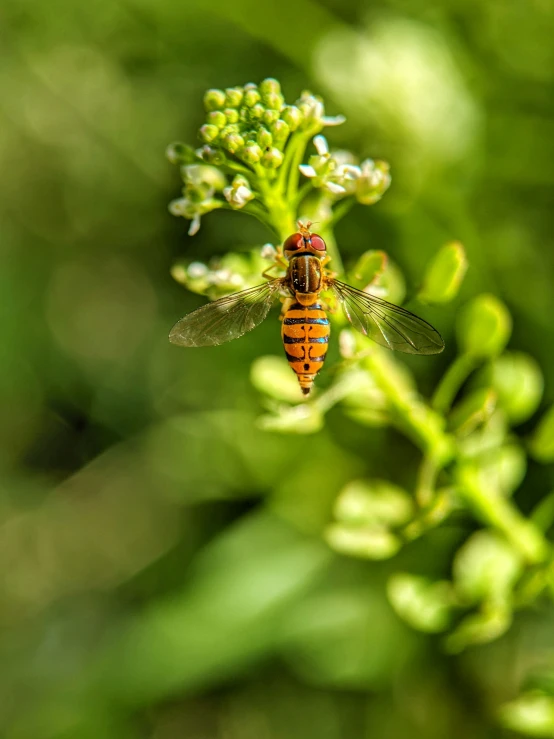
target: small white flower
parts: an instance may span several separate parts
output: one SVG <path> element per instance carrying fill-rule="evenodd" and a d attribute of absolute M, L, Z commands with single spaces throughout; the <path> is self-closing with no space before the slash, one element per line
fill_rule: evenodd
<path fill-rule="evenodd" d="M 228 269 L 219 269 L 212 273 L 211 277 L 211 281 L 215 284 L 227 284 L 231 281 L 233 273 Z"/>
<path fill-rule="evenodd" d="M 195 235 L 199 231 L 201 223 L 200 214 L 196 212 L 192 219 L 188 232 L 189 235 L 191 236 Z"/>
<path fill-rule="evenodd" d="M 193 262 L 188 265 L 187 272 L 189 277 L 194 279 L 199 278 L 206 276 L 208 272 L 208 268 L 206 264 L 199 262 Z"/>
<path fill-rule="evenodd" d="M 305 176 L 309 178 L 317 177 L 317 173 L 315 169 L 311 165 L 301 164 L 303 165 L 299 165 L 299 171 Z"/>
<path fill-rule="evenodd" d="M 329 155 L 329 149 L 328 144 L 326 138 L 322 135 L 318 135 L 313 138 L 313 143 L 319 155 L 322 156 Z"/>
<path fill-rule="evenodd" d="M 339 115 L 332 117 L 324 116 L 320 119 L 324 126 L 328 127 L 333 126 L 337 126 L 343 124 L 346 120 L 345 116 L 341 115 Z"/>
<path fill-rule="evenodd" d="M 323 188 L 327 190 L 333 194 L 343 194 L 347 191 L 343 186 L 329 180 L 323 184 Z"/>
<path fill-rule="evenodd" d="M 234 208 L 239 209 L 245 206 L 250 200 L 254 199 L 254 195 L 249 186 L 249 183 L 247 179 L 237 174 L 233 180 L 232 185 L 225 187 L 223 191 L 224 196 L 230 205 Z"/>
<path fill-rule="evenodd" d="M 270 243 L 266 243 L 261 250 L 261 256 L 263 259 L 272 260 L 275 258 L 277 252 L 274 246 Z"/>

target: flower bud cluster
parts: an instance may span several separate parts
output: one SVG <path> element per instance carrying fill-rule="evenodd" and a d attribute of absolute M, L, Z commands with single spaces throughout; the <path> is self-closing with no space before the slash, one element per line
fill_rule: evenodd
<path fill-rule="evenodd" d="M 269 77 L 258 85 L 253 83 L 225 90 L 211 89 L 205 94 L 204 102 L 207 113 L 206 122 L 200 129 L 200 137 L 205 145 L 197 153 L 203 160 L 213 164 L 218 151 L 226 157 L 232 155 L 251 167 L 258 165 L 270 170 L 278 169 L 284 160 L 283 151 L 291 133 L 297 130 L 309 130 L 316 133 L 329 125 L 337 125 L 345 121 L 342 116 L 331 118 L 326 116 L 322 100 L 305 91 L 295 105 L 286 105 L 278 81 Z"/>

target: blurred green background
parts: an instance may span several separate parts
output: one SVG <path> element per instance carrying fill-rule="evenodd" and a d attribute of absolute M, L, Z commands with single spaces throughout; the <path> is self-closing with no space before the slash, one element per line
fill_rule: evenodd
<path fill-rule="evenodd" d="M 554 651 L 553 613 L 538 609 L 520 617 L 505 638 L 455 657 L 444 656 L 435 640 L 412 631 L 395 616 L 383 593 L 387 574 L 402 567 L 443 576 L 470 523 L 445 526 L 382 565 L 333 555 L 320 538 L 336 495 L 347 481 L 370 475 L 410 486 L 418 455 L 396 432 L 359 427 L 337 410 L 330 412 L 325 430 L 307 438 L 262 433 L 253 426 L 261 403 L 249 380 L 250 363 L 261 354 L 281 354 L 277 320 L 269 320 L 252 335 L 218 349 L 180 350 L 167 344 L 167 332 L 176 319 L 202 302 L 170 279 L 169 268 L 178 257 L 199 259 L 272 240 L 259 223 L 238 213 L 211 213 L 194 239 L 186 235 L 187 223 L 169 216 L 166 204 L 180 193 L 179 172 L 164 159 L 166 144 L 177 139 L 193 143 L 203 118 L 203 90 L 277 77 L 289 102 L 306 87 L 325 97 L 329 114 L 345 113 L 348 122 L 328 135 L 330 143 L 391 162 L 392 189 L 374 209 L 355 208 L 336 232 L 346 262 L 370 247 L 386 249 L 415 286 L 429 257 L 449 238 L 463 241 L 470 261 L 469 274 L 455 306 L 425 312 L 447 339 L 447 352 L 439 358 L 411 364 L 428 393 L 453 355 L 452 323 L 457 306 L 482 289 L 502 296 L 514 316 L 512 347 L 532 353 L 545 371 L 546 401 L 554 399 L 554 4 L 545 0 L 445 1 L 282 0 L 274 3 L 245 0 L 101 0 L 80 4 L 68 0 L 3 0 L 0 78 L 0 247 L 2 255 L 1 472 L 0 736 L 11 738 L 295 739 L 501 737 L 495 710 L 517 693 L 528 670 Z M 552 469 L 533 467 L 515 498 L 524 512 L 553 484 Z"/>

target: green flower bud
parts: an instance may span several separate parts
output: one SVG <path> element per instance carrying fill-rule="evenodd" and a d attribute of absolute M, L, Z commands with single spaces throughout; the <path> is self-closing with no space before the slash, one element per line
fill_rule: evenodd
<path fill-rule="evenodd" d="M 284 120 L 279 119 L 272 124 L 270 129 L 274 139 L 276 143 L 282 144 L 287 138 L 290 132 L 290 128 Z"/>
<path fill-rule="evenodd" d="M 423 285 L 418 295 L 419 300 L 426 303 L 445 303 L 455 299 L 467 269 L 468 263 L 463 246 L 460 242 L 451 242 L 440 249 L 427 267 L 424 278 Z"/>
<path fill-rule="evenodd" d="M 483 424 L 489 419 L 496 408 L 497 396 L 494 390 L 487 388 L 482 388 L 472 392 L 461 401 L 454 409 L 451 414 L 450 421 L 451 426 L 459 436 L 467 436 L 479 426 Z"/>
<path fill-rule="evenodd" d="M 450 624 L 453 596 L 450 583 L 446 581 L 431 581 L 426 578 L 406 573 L 396 573 L 390 577 L 387 586 L 387 594 L 392 607 L 401 618 L 414 628 L 427 633 L 438 633 L 446 630 Z"/>
<path fill-rule="evenodd" d="M 512 325 L 510 314 L 504 304 L 494 296 L 489 294 L 484 294 L 477 297 L 464 307 L 457 323 L 457 329 L 458 341 L 462 351 L 471 356 L 483 358 L 496 356 L 502 352 L 510 337 Z"/>
<path fill-rule="evenodd" d="M 233 108 L 227 108 L 222 112 L 224 112 L 227 122 L 231 124 L 236 124 L 239 120 L 239 114 L 237 110 Z"/>
<path fill-rule="evenodd" d="M 176 142 L 169 145 L 166 150 L 166 155 L 169 161 L 173 164 L 188 164 L 193 162 L 197 159 L 197 155 L 193 147 L 180 142 Z"/>
<path fill-rule="evenodd" d="M 251 367 L 250 378 L 252 383 L 257 390 L 270 396 L 277 400 L 292 403 L 300 403 L 303 398 L 297 379 L 290 371 L 288 364 L 284 358 L 275 356 L 262 356 L 255 360 Z"/>
<path fill-rule="evenodd" d="M 385 252 L 377 250 L 368 250 L 360 256 L 349 276 L 349 281 L 359 288 L 364 288 L 376 282 L 386 269 L 388 261 L 388 256 Z"/>
<path fill-rule="evenodd" d="M 252 107 L 257 104 L 261 100 L 261 96 L 255 87 L 247 89 L 246 90 L 247 86 L 245 86 L 244 103 L 247 107 Z"/>
<path fill-rule="evenodd" d="M 234 88 L 227 88 L 225 91 L 225 105 L 232 108 L 237 108 L 241 104 L 244 93 L 241 87 L 236 87 Z"/>
<path fill-rule="evenodd" d="M 280 111 L 282 107 L 284 102 L 284 98 L 279 94 L 271 93 L 266 95 L 262 95 L 263 101 L 267 108 L 276 111 Z"/>
<path fill-rule="evenodd" d="M 413 517 L 413 502 L 409 495 L 399 487 L 387 481 L 381 480 L 364 481 L 356 480 L 348 484 L 342 491 L 337 499 L 333 513 L 339 522 L 350 525 L 370 525 L 377 524 L 389 526 L 400 526 L 408 522 Z"/>
<path fill-rule="evenodd" d="M 211 143 L 216 140 L 219 135 L 219 129 L 217 126 L 209 124 L 204 124 L 200 129 L 200 136 L 202 140 L 206 143 Z"/>
<path fill-rule="evenodd" d="M 279 118 L 279 110 L 265 109 L 263 115 L 263 120 L 266 125 L 270 126 L 276 122 Z"/>
<path fill-rule="evenodd" d="M 200 158 L 205 162 L 211 164 L 215 166 L 219 166 L 225 162 L 225 156 L 222 152 L 218 150 L 208 146 L 204 146 L 197 152 Z"/>
<path fill-rule="evenodd" d="M 238 124 L 229 124 L 222 129 L 220 134 L 220 138 L 223 138 L 233 134 L 238 134 L 239 132 L 239 128 L 240 128 Z"/>
<path fill-rule="evenodd" d="M 250 113 L 251 119 L 258 121 L 263 119 L 265 109 L 262 104 L 258 103 L 251 108 Z"/>
<path fill-rule="evenodd" d="M 289 127 L 291 131 L 295 131 L 301 123 L 303 117 L 301 112 L 298 107 L 294 106 L 285 106 L 280 114 L 280 118 L 286 122 Z"/>
<path fill-rule="evenodd" d="M 281 89 L 279 81 L 273 78 L 266 78 L 260 83 L 259 88 L 261 94 L 264 95 L 276 94 L 279 95 L 281 94 Z"/>
<path fill-rule="evenodd" d="M 235 154 L 240 151 L 243 147 L 245 143 L 243 137 L 236 133 L 231 133 L 222 138 L 222 142 L 223 146 L 232 154 Z"/>
<path fill-rule="evenodd" d="M 454 583 L 456 590 L 463 599 L 472 603 L 498 598 L 509 593 L 522 571 L 522 558 L 501 535 L 490 531 L 481 530 L 472 535 L 458 551 L 454 559 L 453 566 Z"/>
<path fill-rule="evenodd" d="M 265 149 L 273 144 L 273 138 L 271 134 L 268 130 L 263 127 L 261 127 L 258 132 L 257 137 L 257 142 L 262 149 Z"/>
<path fill-rule="evenodd" d="M 207 123 L 217 127 L 219 129 L 224 128 L 227 123 L 226 115 L 221 111 L 213 111 L 208 113 L 207 118 Z"/>
<path fill-rule="evenodd" d="M 554 461 L 554 406 L 551 406 L 543 416 L 533 434 L 530 446 L 530 450 L 534 458 L 543 463 L 548 463 Z"/>
<path fill-rule="evenodd" d="M 282 164 L 284 157 L 283 153 L 277 148 L 274 147 L 264 152 L 262 162 L 265 167 L 272 169 L 276 169 Z"/>
<path fill-rule="evenodd" d="M 261 161 L 263 153 L 261 149 L 256 143 L 251 143 L 244 147 L 240 153 L 241 158 L 248 164 L 255 164 Z"/>
<path fill-rule="evenodd" d="M 206 111 L 214 111 L 222 108 L 225 103 L 225 94 L 222 90 L 216 89 L 210 89 L 205 93 L 204 98 L 204 103 Z"/>
<path fill-rule="evenodd" d="M 506 352 L 487 366 L 480 376 L 479 381 L 493 387 L 498 394 L 499 404 L 506 413 L 512 423 L 520 423 L 528 419 L 536 410 L 542 397 L 544 382 L 542 372 L 536 361 L 529 355 L 517 352 Z"/>
<path fill-rule="evenodd" d="M 449 634 L 445 640 L 445 649 L 451 653 L 459 653 L 471 645 L 490 642 L 496 639 L 506 632 L 512 623 L 512 613 L 509 601 L 503 600 L 491 604 L 487 603 L 483 610 L 470 614 L 460 621 L 456 629 Z"/>
<path fill-rule="evenodd" d="M 398 552 L 401 546 L 400 539 L 384 527 L 353 527 L 338 523 L 328 526 L 325 532 L 325 538 L 330 547 L 340 553 L 371 560 L 381 560 L 390 558 Z"/>
<path fill-rule="evenodd" d="M 499 714 L 500 721 L 504 727 L 512 731 L 531 737 L 548 737 L 554 736 L 554 696 L 535 690 L 521 694 L 514 700 L 504 704 L 501 708 Z"/>

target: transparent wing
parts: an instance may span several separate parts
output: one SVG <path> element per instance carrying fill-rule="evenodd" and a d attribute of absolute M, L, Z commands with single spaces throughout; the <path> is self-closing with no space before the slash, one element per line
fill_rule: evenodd
<path fill-rule="evenodd" d="M 217 345 L 230 341 L 241 336 L 254 328 L 264 320 L 282 285 L 282 279 L 277 279 L 220 299 L 201 307 L 184 317 L 175 324 L 169 335 L 170 342 L 181 346 L 194 347 Z"/>
<path fill-rule="evenodd" d="M 331 285 L 339 298 L 346 316 L 355 329 L 387 348 L 407 353 L 426 355 L 440 353 L 444 348 L 444 341 L 438 332 L 427 322 L 401 307 L 397 306 L 336 280 L 332 280 Z"/>

